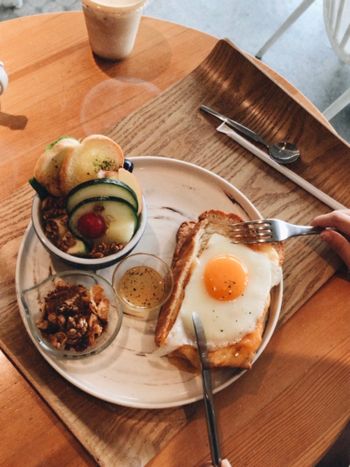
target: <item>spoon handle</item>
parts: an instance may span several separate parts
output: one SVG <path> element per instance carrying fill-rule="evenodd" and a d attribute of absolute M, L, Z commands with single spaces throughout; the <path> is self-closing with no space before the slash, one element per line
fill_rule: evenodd
<path fill-rule="evenodd" d="M 259 135 L 252 130 L 230 118 L 229 118 L 224 115 L 205 105 L 201 105 L 200 108 L 203 111 L 219 119 L 224 122 L 228 126 L 238 131 L 248 137 L 254 141 L 262 144 L 268 148 L 269 147 L 265 140 Z"/>

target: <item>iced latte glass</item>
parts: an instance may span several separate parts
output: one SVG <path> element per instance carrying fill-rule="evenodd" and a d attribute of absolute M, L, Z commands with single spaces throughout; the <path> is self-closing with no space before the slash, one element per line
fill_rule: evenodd
<path fill-rule="evenodd" d="M 93 51 L 98 56 L 112 60 L 119 60 L 125 58 L 132 52 L 137 34 L 145 0 L 82 0 L 82 5 L 89 38 L 90 44 Z"/>

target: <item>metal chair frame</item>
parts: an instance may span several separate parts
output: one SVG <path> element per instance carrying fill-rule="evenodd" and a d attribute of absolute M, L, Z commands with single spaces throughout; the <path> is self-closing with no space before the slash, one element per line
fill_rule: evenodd
<path fill-rule="evenodd" d="M 333 49 L 342 62 L 350 64 L 350 50 L 346 50 L 349 44 L 350 32 L 350 0 L 323 0 L 323 14 L 326 31 Z M 299 17 L 313 4 L 315 0 L 303 0 L 300 4 L 289 16 L 271 37 L 265 43 L 255 55 L 256 58 L 261 59 L 266 52 Z M 323 112 L 324 116 L 329 120 L 331 119 L 350 103 L 350 87 L 328 107 Z"/>

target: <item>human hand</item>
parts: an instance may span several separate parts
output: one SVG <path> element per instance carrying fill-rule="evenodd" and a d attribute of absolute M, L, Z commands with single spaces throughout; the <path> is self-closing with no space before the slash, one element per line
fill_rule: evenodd
<path fill-rule="evenodd" d="M 222 461 L 221 459 L 220 467 L 232 467 L 229 461 L 227 460 L 229 459 L 223 459 Z M 202 464 L 202 466 L 200 467 L 213 467 L 213 464 L 209 462 L 208 463 Z"/>
<path fill-rule="evenodd" d="M 221 462 L 220 467 L 231 467 L 231 465 L 229 461 L 227 460 L 229 459 L 223 459 Z"/>
<path fill-rule="evenodd" d="M 337 229 L 338 231 L 327 230 L 322 232 L 320 235 L 322 239 L 326 241 L 330 246 L 343 260 L 350 271 L 350 240 L 349 242 L 350 234 L 350 209 L 346 210 L 337 210 L 327 214 L 316 217 L 311 224 L 315 226 L 324 227 L 332 227 Z"/>

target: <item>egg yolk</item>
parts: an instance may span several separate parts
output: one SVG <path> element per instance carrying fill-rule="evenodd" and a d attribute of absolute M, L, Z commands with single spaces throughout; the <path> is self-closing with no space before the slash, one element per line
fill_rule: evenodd
<path fill-rule="evenodd" d="M 229 301 L 234 299 L 243 294 L 247 283 L 247 271 L 237 259 L 231 256 L 213 258 L 207 262 L 204 271 L 204 282 L 206 289 L 210 296 L 217 300 L 224 301 Z"/>

